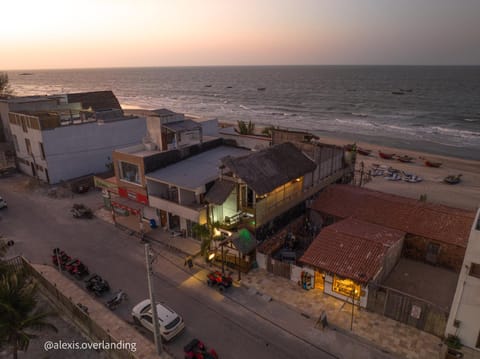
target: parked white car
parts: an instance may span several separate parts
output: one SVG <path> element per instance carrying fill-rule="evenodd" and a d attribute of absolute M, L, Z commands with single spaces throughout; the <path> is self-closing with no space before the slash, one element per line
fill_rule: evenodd
<path fill-rule="evenodd" d="M 170 340 L 180 333 L 185 328 L 184 319 L 171 309 L 166 306 L 161 304 L 157 304 L 157 312 L 161 337 L 166 341 Z M 131 313 L 135 323 L 140 325 L 151 331 L 153 333 L 153 319 L 151 308 L 151 303 L 150 299 L 145 299 L 133 308 Z"/>
<path fill-rule="evenodd" d="M 1 196 L 0 198 L 0 209 L 5 208 L 7 208 L 7 203 Z"/>

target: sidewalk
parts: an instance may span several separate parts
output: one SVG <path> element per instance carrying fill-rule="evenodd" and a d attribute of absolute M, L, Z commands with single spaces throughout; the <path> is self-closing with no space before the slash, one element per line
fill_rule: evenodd
<path fill-rule="evenodd" d="M 354 307 L 353 324 L 352 320 L 352 305 L 316 290 L 306 291 L 289 280 L 272 274 L 262 269 L 257 268 L 246 274 L 242 274 L 241 286 L 247 288 L 249 292 L 258 294 L 267 302 L 270 298 L 280 303 L 285 304 L 294 311 L 311 320 L 317 321 L 317 332 L 322 333 L 321 324 L 318 323 L 322 310 L 326 312 L 330 329 L 334 328 L 338 332 L 353 337 L 357 340 L 376 347 L 385 352 L 394 354 L 407 359 L 431 359 L 444 358 L 445 347 L 440 338 L 415 328 L 358 307 Z M 179 257 L 194 256 L 200 252 L 200 242 L 189 238 L 175 237 L 169 232 L 160 229 L 156 229 L 146 234 L 148 239 L 178 253 Z M 104 220 L 113 224 L 109 212 L 100 210 L 94 214 Z M 480 359 L 480 352 L 467 350 L 463 359 Z M 194 263 L 200 267 L 207 268 L 202 258 L 197 258 Z"/>
<path fill-rule="evenodd" d="M 358 307 L 354 308 L 353 330 L 350 330 L 352 322 L 352 305 L 325 294 L 319 290 L 306 291 L 288 279 L 276 276 L 262 269 L 257 268 L 243 275 L 242 285 L 252 288 L 275 299 L 295 308 L 303 314 L 315 319 L 319 319 L 322 311 L 326 311 L 329 324 L 334 326 L 338 330 L 350 335 L 366 340 L 387 351 L 409 359 L 422 359 L 443 358 L 442 353 L 444 349 L 440 338 L 420 330 Z M 464 358 L 480 359 L 480 353 L 472 351 L 471 356 L 464 355 Z"/>

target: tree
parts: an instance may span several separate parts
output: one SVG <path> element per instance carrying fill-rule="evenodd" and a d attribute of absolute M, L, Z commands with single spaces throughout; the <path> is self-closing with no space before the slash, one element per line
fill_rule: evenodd
<path fill-rule="evenodd" d="M 13 358 L 17 359 L 18 355 L 18 351 L 27 351 L 30 340 L 38 337 L 29 330 L 41 330 L 48 329 L 57 332 L 57 327 L 45 320 L 54 313 L 40 311 L 37 307 L 37 301 L 36 297 L 37 285 L 22 274 L 9 273 L 2 276 L 0 283 L 0 346 L 9 346 L 12 348 Z"/>
<path fill-rule="evenodd" d="M 0 97 L 3 96 L 7 96 L 13 94 L 13 92 L 10 86 L 9 82 L 9 78 L 7 73 L 5 72 L 0 72 Z"/>
<path fill-rule="evenodd" d="M 262 134 L 267 136 L 272 137 L 272 131 L 276 128 L 273 125 L 272 126 L 264 127 L 262 131 Z"/>
<path fill-rule="evenodd" d="M 249 135 L 254 134 L 255 128 L 255 124 L 250 121 L 247 124 L 245 121 L 239 120 L 237 121 L 238 125 L 238 132 L 243 135 Z"/>

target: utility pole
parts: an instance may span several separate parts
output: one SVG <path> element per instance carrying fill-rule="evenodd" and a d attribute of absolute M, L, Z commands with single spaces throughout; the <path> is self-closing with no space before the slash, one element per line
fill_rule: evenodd
<path fill-rule="evenodd" d="M 353 331 L 353 327 L 354 313 L 355 297 L 355 290 L 353 287 L 351 291 L 352 301 L 352 305 L 351 322 L 351 331 Z"/>
<path fill-rule="evenodd" d="M 162 347 L 162 342 L 160 336 L 159 323 L 156 304 L 154 296 L 153 281 L 153 271 L 151 266 L 155 258 L 150 252 L 150 245 L 145 243 L 145 254 L 147 270 L 147 275 L 148 287 L 151 304 L 152 315 L 154 334 L 155 345 L 157 350 L 157 355 L 161 356 L 163 348 Z"/>

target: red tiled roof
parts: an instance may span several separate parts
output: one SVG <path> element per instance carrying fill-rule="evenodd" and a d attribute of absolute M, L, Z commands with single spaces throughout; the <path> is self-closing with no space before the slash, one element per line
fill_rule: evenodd
<path fill-rule="evenodd" d="M 429 203 L 421 202 L 417 200 L 349 185 L 332 185 L 321 193 L 312 206 L 313 209 L 319 212 L 341 218 L 354 217 L 364 221 L 377 224 L 427 238 L 433 239 L 441 242 L 454 244 L 466 248 L 471 227 L 475 216 L 475 212 Z"/>
<path fill-rule="evenodd" d="M 300 261 L 310 265 L 362 283 L 366 283 L 372 279 L 379 271 L 382 267 L 385 255 L 387 251 L 391 246 L 404 237 L 405 233 L 397 230 L 395 230 L 349 218 L 329 226 L 325 227 L 315 239 L 301 258 Z"/>

